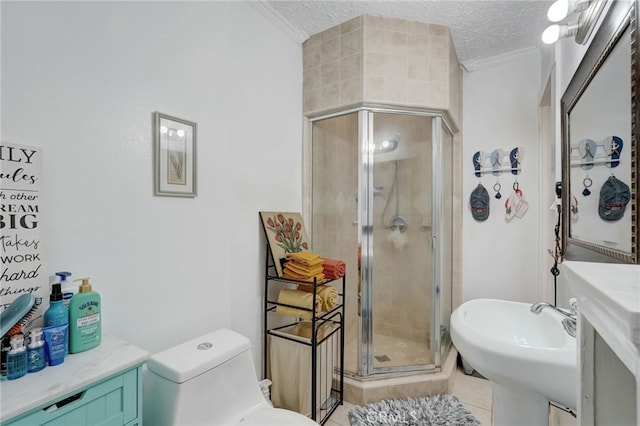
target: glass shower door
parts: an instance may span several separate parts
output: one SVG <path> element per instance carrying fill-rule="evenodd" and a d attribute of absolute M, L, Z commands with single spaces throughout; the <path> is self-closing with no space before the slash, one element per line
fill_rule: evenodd
<path fill-rule="evenodd" d="M 314 121 L 312 129 L 312 207 L 311 234 L 313 250 L 321 255 L 342 260 L 346 263 L 345 308 L 345 373 L 359 374 L 359 304 L 360 281 L 359 277 L 357 204 L 358 188 L 358 113 L 354 112 L 322 119 Z"/>
<path fill-rule="evenodd" d="M 453 253 L 453 135 L 440 116 L 435 117 L 433 129 L 434 150 L 435 152 L 433 165 L 434 173 L 434 181 L 433 190 L 435 195 L 433 200 L 434 220 L 433 236 L 434 256 L 433 292 L 434 298 L 432 306 L 435 320 L 431 331 L 432 335 L 431 348 L 436 365 L 440 365 L 450 346 L 450 336 L 449 331 L 452 308 Z"/>
<path fill-rule="evenodd" d="M 371 112 L 369 116 L 370 171 L 371 177 L 369 226 L 365 228 L 371 230 L 369 243 L 372 247 L 373 259 L 368 287 L 371 315 L 371 328 L 369 358 L 370 373 L 423 369 L 433 366 L 430 344 L 432 315 L 431 307 L 432 303 L 432 228 L 432 117 L 405 113 Z"/>
<path fill-rule="evenodd" d="M 416 112 L 361 109 L 316 119 L 312 122 L 312 201 L 311 234 L 313 250 L 322 255 L 343 259 L 347 264 L 345 304 L 345 372 L 364 377 L 379 373 L 430 370 L 438 369 L 449 345 L 449 320 L 451 304 L 453 137 L 441 117 Z"/>

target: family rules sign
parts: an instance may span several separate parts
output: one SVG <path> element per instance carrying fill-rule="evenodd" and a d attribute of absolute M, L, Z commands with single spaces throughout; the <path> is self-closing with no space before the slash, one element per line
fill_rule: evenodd
<path fill-rule="evenodd" d="M 8 308 L 17 297 L 25 293 L 29 293 L 35 295 L 35 308 L 23 323 L 23 331 L 36 327 L 42 326 L 42 315 L 48 304 L 43 302 L 49 294 L 48 277 L 43 264 L 41 237 L 41 188 L 42 154 L 41 149 L 37 147 L 0 142 L 0 257 L 1 261 L 0 274 L 0 313 Z"/>

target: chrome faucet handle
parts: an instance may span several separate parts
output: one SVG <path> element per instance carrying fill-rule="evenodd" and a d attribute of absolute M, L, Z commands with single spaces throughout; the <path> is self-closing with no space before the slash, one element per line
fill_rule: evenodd
<path fill-rule="evenodd" d="M 578 303 L 576 298 L 574 297 L 573 297 L 569 299 L 569 303 L 571 312 L 571 314 L 577 317 Z"/>

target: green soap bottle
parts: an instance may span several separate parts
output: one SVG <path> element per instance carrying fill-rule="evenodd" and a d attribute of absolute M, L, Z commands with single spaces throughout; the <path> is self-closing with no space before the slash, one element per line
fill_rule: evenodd
<path fill-rule="evenodd" d="M 69 353 L 79 353 L 93 348 L 97 346 L 101 343 L 101 296 L 93 290 L 88 278 L 82 278 L 73 281 L 80 281 L 83 283 L 79 287 L 79 291 L 72 297 L 69 303 Z"/>

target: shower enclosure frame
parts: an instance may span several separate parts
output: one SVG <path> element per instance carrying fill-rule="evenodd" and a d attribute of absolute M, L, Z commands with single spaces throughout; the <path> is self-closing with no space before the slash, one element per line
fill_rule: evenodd
<path fill-rule="evenodd" d="M 416 372 L 439 372 L 443 360 L 451 347 L 451 342 L 447 334 L 444 343 L 441 335 L 442 313 L 441 287 L 442 283 L 442 263 L 441 242 L 444 237 L 444 228 L 442 208 L 443 190 L 443 168 L 441 158 L 443 139 L 443 128 L 453 137 L 455 128 L 443 112 L 395 108 L 363 106 L 308 118 L 305 131 L 307 135 L 303 163 L 305 167 L 304 189 L 307 202 L 303 211 L 306 221 L 313 227 L 313 198 L 312 193 L 313 189 L 311 148 L 314 122 L 356 113 L 358 122 L 358 218 L 358 242 L 362 248 L 361 259 L 361 288 L 359 296 L 361 307 L 360 323 L 358 329 L 358 369 L 356 378 L 364 378 Z M 430 362 L 426 364 L 407 365 L 388 367 L 374 367 L 373 313 L 373 208 L 374 186 L 373 176 L 374 156 L 374 115 L 377 113 L 411 115 L 431 117 L 432 121 L 432 201 L 432 235 L 431 239 L 432 275 L 430 316 L 431 320 L 430 347 Z M 310 237 L 313 242 L 312 232 Z"/>

